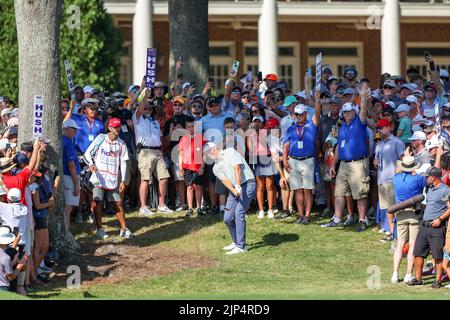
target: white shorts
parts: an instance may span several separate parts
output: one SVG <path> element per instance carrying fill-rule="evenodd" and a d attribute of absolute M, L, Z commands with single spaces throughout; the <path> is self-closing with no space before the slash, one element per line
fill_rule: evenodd
<path fill-rule="evenodd" d="M 75 192 L 75 187 L 71 176 L 63 175 L 64 188 L 65 206 L 79 206 L 80 193 L 76 198 L 73 194 L 74 190 Z M 81 177 L 77 176 L 78 181 L 78 185 Z"/>
<path fill-rule="evenodd" d="M 315 189 L 315 161 L 314 156 L 310 158 L 305 160 L 298 160 L 291 158 L 288 160 L 290 169 L 289 180 L 290 189 L 293 190 L 304 189 L 311 190 Z"/>

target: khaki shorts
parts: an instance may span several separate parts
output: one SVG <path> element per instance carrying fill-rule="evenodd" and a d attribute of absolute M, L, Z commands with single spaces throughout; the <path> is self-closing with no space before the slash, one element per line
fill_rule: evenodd
<path fill-rule="evenodd" d="M 142 149 L 138 156 L 138 167 L 141 174 L 141 180 L 148 181 L 152 183 L 153 176 L 155 176 L 157 180 L 160 180 L 171 177 L 167 169 L 166 163 L 160 150 L 146 149 Z"/>
<path fill-rule="evenodd" d="M 401 211 L 396 214 L 397 232 L 397 236 L 398 240 L 413 242 L 416 240 L 419 230 L 419 221 L 417 216 L 414 211 L 410 210 L 404 210 L 406 211 Z"/>
<path fill-rule="evenodd" d="M 380 209 L 386 209 L 395 204 L 395 195 L 393 185 L 392 183 L 390 183 L 386 184 L 378 185 L 378 189 L 379 203 Z"/>
<path fill-rule="evenodd" d="M 335 196 L 352 196 L 356 200 L 363 199 L 368 195 L 370 187 L 369 166 L 368 159 L 364 159 L 347 163 L 341 160 L 340 164 L 339 169 L 336 177 Z"/>
<path fill-rule="evenodd" d="M 291 190 L 305 189 L 312 190 L 315 188 L 315 178 L 314 180 L 315 174 L 314 170 L 315 168 L 315 164 L 314 157 L 304 160 L 298 160 L 291 158 L 288 161 L 290 167 L 290 171 L 289 182 Z"/>

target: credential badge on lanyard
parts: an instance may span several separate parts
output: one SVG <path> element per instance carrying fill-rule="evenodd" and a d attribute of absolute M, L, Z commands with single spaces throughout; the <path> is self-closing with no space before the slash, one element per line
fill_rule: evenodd
<path fill-rule="evenodd" d="M 296 132 L 299 138 L 298 144 L 298 148 L 301 149 L 303 149 L 303 142 L 302 140 L 305 128 L 307 124 L 304 124 L 302 127 L 302 129 L 300 133 L 299 134 L 298 126 L 296 126 Z"/>

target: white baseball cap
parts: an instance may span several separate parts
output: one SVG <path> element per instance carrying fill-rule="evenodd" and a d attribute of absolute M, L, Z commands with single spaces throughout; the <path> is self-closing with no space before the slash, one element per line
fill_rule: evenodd
<path fill-rule="evenodd" d="M 346 103 L 342 106 L 342 112 L 348 112 L 354 110 L 356 113 L 358 110 L 357 106 L 350 102 L 348 102 Z"/>
<path fill-rule="evenodd" d="M 7 108 L 2 110 L 0 115 L 2 116 L 6 115 L 10 115 L 12 111 L 10 108 Z"/>
<path fill-rule="evenodd" d="M 252 121 L 254 122 L 255 120 L 259 120 L 262 124 L 264 121 L 263 117 L 258 115 L 258 116 L 253 117 Z"/>
<path fill-rule="evenodd" d="M 207 142 L 204 146 L 203 148 L 203 152 L 206 154 L 208 154 L 210 150 L 217 147 L 215 143 L 211 142 Z"/>
<path fill-rule="evenodd" d="M 440 147 L 441 145 L 441 144 L 437 135 L 434 135 L 431 139 L 426 141 L 425 146 L 426 149 L 429 150 L 433 148 Z"/>
<path fill-rule="evenodd" d="M 16 238 L 14 234 L 12 233 L 8 227 L 0 227 L 0 244 L 3 245 L 7 245 L 12 243 Z"/>
<path fill-rule="evenodd" d="M 427 139 L 426 134 L 422 131 L 415 131 L 413 135 L 411 136 L 413 137 L 408 138 L 408 140 L 413 141 L 417 140 L 426 141 Z"/>
<path fill-rule="evenodd" d="M 13 188 L 9 190 L 7 194 L 7 198 L 10 202 L 15 203 L 20 202 L 22 196 L 21 191 L 17 188 Z"/>
<path fill-rule="evenodd" d="M 64 129 L 69 128 L 81 129 L 81 128 L 73 119 L 69 119 L 65 121 L 64 120 L 62 128 Z"/>
<path fill-rule="evenodd" d="M 308 111 L 308 107 L 307 106 L 303 104 L 300 104 L 295 107 L 294 112 L 296 114 L 302 114 Z"/>
<path fill-rule="evenodd" d="M 405 100 L 409 103 L 418 103 L 418 102 L 417 98 L 413 95 L 408 95 L 410 96 L 407 96 Z"/>
<path fill-rule="evenodd" d="M 390 101 L 386 102 L 386 105 L 391 107 L 395 109 L 396 107 L 395 103 L 393 101 Z"/>
<path fill-rule="evenodd" d="M 444 69 L 440 69 L 440 77 L 447 77 L 448 79 L 449 75 L 449 74 L 448 70 Z"/>

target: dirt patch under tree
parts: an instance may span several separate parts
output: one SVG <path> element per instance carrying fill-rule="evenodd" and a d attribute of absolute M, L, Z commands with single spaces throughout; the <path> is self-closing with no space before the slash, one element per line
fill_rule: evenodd
<path fill-rule="evenodd" d="M 67 279 L 70 274 L 66 274 L 67 265 L 76 265 L 80 267 L 81 271 L 81 286 L 84 287 L 101 284 L 113 284 L 123 282 L 123 281 L 156 275 L 164 275 L 176 272 L 184 269 L 203 268 L 213 267 L 216 263 L 211 259 L 204 256 L 192 253 L 187 253 L 179 251 L 155 246 L 143 247 L 115 244 L 107 244 L 99 246 L 94 244 L 81 244 L 79 254 L 61 260 L 56 268 L 56 273 L 52 280 L 52 286 L 65 286 Z"/>

